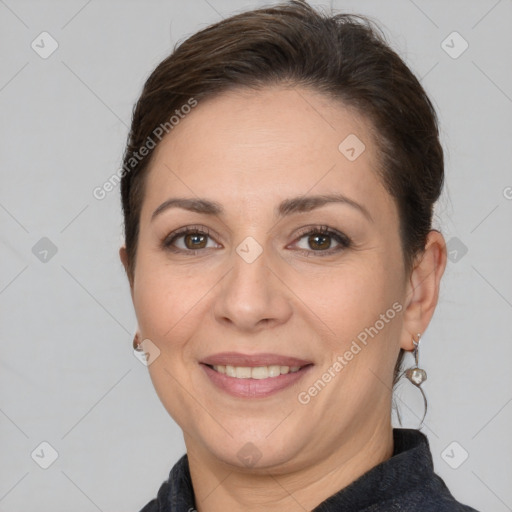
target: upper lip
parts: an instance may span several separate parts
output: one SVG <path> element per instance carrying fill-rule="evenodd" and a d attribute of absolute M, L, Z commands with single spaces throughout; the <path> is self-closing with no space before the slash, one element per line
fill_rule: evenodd
<path fill-rule="evenodd" d="M 268 353 L 250 354 L 252 355 L 234 352 L 225 352 L 212 355 L 205 358 L 200 361 L 201 363 L 212 366 L 222 366 L 253 367 L 270 366 L 274 365 L 294 367 L 300 367 L 312 364 L 312 362 L 303 359 L 276 354 Z"/>

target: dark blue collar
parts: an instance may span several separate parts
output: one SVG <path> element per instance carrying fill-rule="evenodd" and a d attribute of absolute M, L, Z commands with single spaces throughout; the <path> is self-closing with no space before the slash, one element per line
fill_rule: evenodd
<path fill-rule="evenodd" d="M 353 482 L 317 506 L 313 512 L 332 512 L 336 511 L 351 512 L 384 512 L 392 510 L 413 511 L 420 509 L 424 512 L 478 512 L 473 509 L 457 502 L 450 493 L 443 480 L 434 473 L 431 453 L 427 438 L 422 432 L 412 429 L 393 428 L 394 449 L 392 457 L 372 468 Z M 196 509 L 187 456 L 185 454 L 171 470 L 168 480 L 160 487 L 157 498 L 146 505 L 140 512 L 189 512 Z"/>

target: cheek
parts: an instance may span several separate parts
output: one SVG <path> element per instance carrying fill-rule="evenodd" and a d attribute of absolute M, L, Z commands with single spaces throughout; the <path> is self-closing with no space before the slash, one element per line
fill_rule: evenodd
<path fill-rule="evenodd" d="M 355 264 L 346 266 L 318 280 L 314 280 L 312 286 L 305 288 L 303 283 L 300 297 L 307 297 L 304 301 L 306 306 L 310 308 L 324 324 L 330 335 L 328 339 L 334 340 L 334 346 L 343 346 L 350 341 L 366 328 L 374 325 L 381 315 L 386 313 L 396 301 L 400 301 L 398 272 L 378 261 L 374 261 L 370 264 L 366 265 Z"/>
<path fill-rule="evenodd" d="M 343 396 L 345 411 L 349 409 L 367 411 L 375 407 L 391 387 L 392 371 L 396 360 L 403 306 L 399 264 L 394 268 L 387 266 L 386 262 L 375 259 L 372 264 L 347 266 L 340 272 L 319 283 L 308 296 L 308 304 L 315 313 L 316 331 L 322 330 L 324 334 L 321 339 L 325 358 L 322 364 L 322 372 L 327 372 L 336 360 L 341 364 L 342 370 L 335 370 L 336 377 L 326 393 L 319 397 L 318 404 L 326 407 L 340 403 L 340 396 Z"/>
<path fill-rule="evenodd" d="M 164 255 L 141 252 L 135 273 L 134 290 L 134 306 L 141 335 L 147 338 L 155 339 L 156 344 L 160 341 L 173 339 L 180 340 L 187 337 L 188 332 L 197 325 L 197 316 L 208 299 L 208 292 L 213 289 L 219 277 L 215 269 L 207 268 L 202 271 L 196 267 L 192 269 L 183 264 L 179 265 L 168 263 Z"/>

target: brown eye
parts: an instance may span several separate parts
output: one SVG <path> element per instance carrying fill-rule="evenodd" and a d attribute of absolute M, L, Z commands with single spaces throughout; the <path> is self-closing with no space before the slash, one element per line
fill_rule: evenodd
<path fill-rule="evenodd" d="M 170 234 L 162 243 L 162 248 L 174 252 L 196 254 L 196 251 L 214 248 L 220 248 L 221 246 L 215 242 L 206 228 L 198 227 L 187 227 Z"/>
<path fill-rule="evenodd" d="M 198 249 L 202 249 L 206 247 L 207 241 L 208 236 L 200 233 L 191 233 L 193 234 L 188 234 L 184 236 L 184 243 L 187 249 L 193 250 Z"/>
<path fill-rule="evenodd" d="M 308 237 L 308 244 L 311 249 L 316 249 L 325 250 L 330 248 L 331 242 L 331 238 L 329 235 L 321 234 L 313 234 Z"/>
<path fill-rule="evenodd" d="M 312 255 L 312 254 L 320 256 L 327 255 L 343 251 L 351 246 L 351 240 L 345 235 L 326 226 L 321 226 L 321 227 L 310 229 L 302 233 L 295 243 L 300 252 L 306 255 Z"/>

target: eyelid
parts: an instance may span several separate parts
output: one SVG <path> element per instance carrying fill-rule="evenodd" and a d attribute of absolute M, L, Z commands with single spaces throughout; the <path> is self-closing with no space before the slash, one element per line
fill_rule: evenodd
<path fill-rule="evenodd" d="M 216 234 L 212 232 L 212 230 L 206 227 L 199 225 L 189 225 L 178 229 L 168 234 L 161 242 L 161 248 L 164 250 L 169 250 L 173 252 L 182 253 L 195 254 L 209 248 L 193 250 L 191 249 L 187 250 L 175 247 L 173 244 L 177 239 L 185 236 L 190 233 L 197 233 L 205 235 L 219 245 L 222 246 L 216 239 Z"/>
<path fill-rule="evenodd" d="M 298 251 L 309 255 L 313 254 L 319 256 L 328 256 L 345 250 L 352 246 L 352 240 L 345 234 L 337 230 L 326 225 L 311 225 L 303 228 L 297 233 L 292 244 L 295 244 L 307 235 L 320 234 L 329 236 L 337 242 L 338 246 L 336 247 L 325 250 L 317 250 L 295 249 Z"/>
<path fill-rule="evenodd" d="M 309 225 L 299 229 L 295 236 L 295 240 L 296 239 L 300 238 L 308 234 L 317 233 L 336 235 L 341 238 L 346 239 L 346 243 L 350 241 L 348 237 L 343 233 L 335 229 L 323 224 L 322 225 L 318 224 L 312 224 L 314 225 Z"/>

